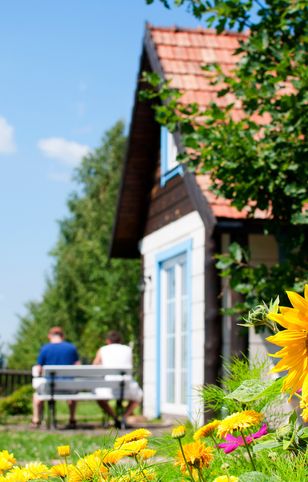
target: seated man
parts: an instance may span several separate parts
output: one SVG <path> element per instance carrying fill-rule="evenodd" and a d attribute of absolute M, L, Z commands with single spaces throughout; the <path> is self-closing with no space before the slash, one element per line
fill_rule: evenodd
<path fill-rule="evenodd" d="M 105 368 L 132 368 L 133 363 L 132 360 L 132 350 L 129 346 L 122 344 L 122 336 L 116 331 L 112 330 L 107 334 L 106 341 L 106 345 L 99 348 L 93 361 L 93 364 L 97 365 L 101 365 Z M 101 407 L 108 415 L 112 417 L 115 423 L 115 427 L 120 428 L 125 428 L 126 424 L 126 418 L 133 413 L 135 409 L 140 403 L 142 399 L 142 391 L 136 381 L 131 380 L 128 387 L 125 399 L 130 400 L 123 416 L 122 423 L 118 420 L 116 414 L 107 401 L 103 400 L 98 400 L 98 402 Z"/>
<path fill-rule="evenodd" d="M 64 333 L 61 327 L 55 326 L 49 330 L 48 335 L 49 343 L 45 344 L 41 349 L 37 359 L 37 365 L 33 367 L 33 373 L 37 376 L 41 376 L 43 365 L 69 365 L 80 364 L 77 349 L 73 344 L 64 340 Z M 38 399 L 36 392 L 33 396 L 33 408 L 32 427 L 36 428 L 40 426 L 42 420 L 43 410 L 43 401 Z M 76 424 L 75 416 L 76 410 L 76 401 L 70 400 L 68 401 L 69 413 L 69 423 L 66 428 L 75 428 Z M 44 389 L 44 380 L 37 380 L 38 384 L 36 384 L 34 379 L 34 388 L 39 391 Z"/>

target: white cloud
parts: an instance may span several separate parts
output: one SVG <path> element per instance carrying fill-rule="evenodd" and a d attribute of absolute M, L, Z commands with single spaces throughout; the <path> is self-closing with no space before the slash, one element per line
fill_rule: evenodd
<path fill-rule="evenodd" d="M 42 139 L 38 141 L 38 147 L 42 152 L 46 156 L 50 158 L 58 160 L 66 165 L 75 166 L 79 163 L 82 158 L 90 152 L 89 146 L 81 144 L 61 138 L 50 138 Z"/>
<path fill-rule="evenodd" d="M 3 154 L 12 153 L 16 151 L 16 147 L 14 139 L 14 129 L 7 121 L 4 117 L 0 117 L 0 154 L 5 153 Z"/>

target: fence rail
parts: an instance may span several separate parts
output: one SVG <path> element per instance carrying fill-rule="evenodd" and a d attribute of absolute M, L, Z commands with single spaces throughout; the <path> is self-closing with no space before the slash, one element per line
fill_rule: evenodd
<path fill-rule="evenodd" d="M 4 369 L 0 369 L 0 395 L 1 397 L 9 395 L 14 391 L 22 386 L 27 384 L 31 384 L 32 380 L 32 375 L 31 370 L 24 370 Z"/>

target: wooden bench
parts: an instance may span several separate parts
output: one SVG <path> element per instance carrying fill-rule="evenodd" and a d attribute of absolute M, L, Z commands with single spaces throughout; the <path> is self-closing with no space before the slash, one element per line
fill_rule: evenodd
<path fill-rule="evenodd" d="M 36 395 L 40 401 L 48 401 L 48 412 L 47 427 L 56 427 L 56 400 L 73 400 L 77 401 L 92 400 L 117 400 L 117 416 L 122 407 L 122 403 L 125 398 L 125 392 L 132 380 L 132 368 L 105 368 L 95 365 L 45 365 L 42 370 L 42 374 L 38 377 L 33 376 L 33 386 L 36 391 Z"/>

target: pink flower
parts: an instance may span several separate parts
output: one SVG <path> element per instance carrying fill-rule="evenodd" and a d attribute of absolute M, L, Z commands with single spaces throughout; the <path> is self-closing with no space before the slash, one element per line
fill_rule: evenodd
<path fill-rule="evenodd" d="M 227 434 L 225 438 L 226 442 L 219 444 L 218 447 L 223 449 L 226 454 L 230 453 L 237 449 L 240 446 L 244 446 L 245 444 L 243 439 L 242 436 L 236 437 L 230 434 Z M 263 424 L 259 431 L 258 431 L 246 437 L 245 436 L 247 444 L 249 444 L 255 439 L 257 439 L 267 434 L 267 425 Z"/>

